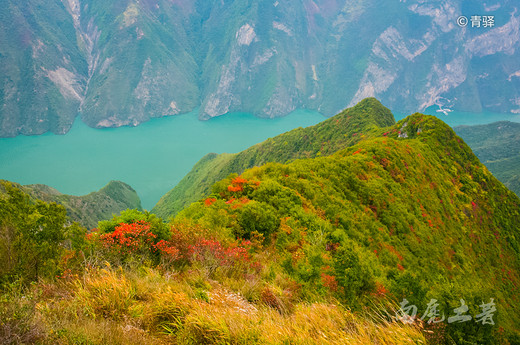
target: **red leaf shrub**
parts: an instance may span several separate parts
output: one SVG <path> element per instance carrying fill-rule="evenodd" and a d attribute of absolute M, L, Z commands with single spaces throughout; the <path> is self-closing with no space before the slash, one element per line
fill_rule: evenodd
<path fill-rule="evenodd" d="M 334 276 L 323 273 L 321 275 L 322 284 L 330 290 L 333 291 L 337 291 L 338 289 L 338 284 L 336 280 L 336 277 Z"/>
<path fill-rule="evenodd" d="M 243 241 L 240 243 L 235 242 L 225 247 L 220 241 L 203 238 L 200 238 L 192 247 L 192 253 L 191 261 L 197 261 L 201 262 L 210 261 L 215 261 L 220 266 L 232 267 L 236 264 L 249 262 L 251 258 L 250 257 L 249 250 L 251 247 L 251 241 Z"/>
<path fill-rule="evenodd" d="M 157 236 L 151 232 L 149 223 L 141 221 L 130 224 L 122 223 L 115 227 L 113 232 L 100 235 L 96 232 L 87 235 L 89 243 L 96 246 L 100 245 L 109 250 L 112 255 L 125 257 L 131 254 L 145 256 L 155 253 L 162 264 L 181 266 L 188 264 L 199 263 L 211 269 L 215 269 L 219 267 L 225 267 L 229 268 L 237 266 L 258 269 L 258 265 L 252 265 L 250 252 L 254 249 L 251 241 L 244 241 L 225 242 L 218 239 L 206 229 L 196 226 L 191 226 L 184 224 L 179 224 L 171 228 L 171 236 L 169 240 L 161 240 L 155 243 Z"/>
<path fill-rule="evenodd" d="M 207 198 L 208 199 L 205 199 L 204 203 L 206 206 L 210 206 L 217 200 L 214 198 Z"/>
<path fill-rule="evenodd" d="M 175 247 L 173 243 L 169 241 L 161 240 L 153 246 L 154 249 L 158 251 L 164 256 L 165 256 L 170 260 L 176 260 L 180 255 L 179 256 L 180 250 Z"/>
<path fill-rule="evenodd" d="M 121 253 L 143 252 L 147 250 L 151 252 L 152 248 L 153 242 L 156 237 L 157 236 L 150 231 L 150 224 L 141 221 L 129 224 L 122 223 L 118 226 L 116 226 L 114 232 L 101 235 L 100 239 L 105 247 L 116 250 Z"/>
<path fill-rule="evenodd" d="M 240 176 L 237 177 L 233 178 L 232 177 L 231 183 L 232 184 L 227 186 L 227 190 L 230 192 L 241 192 L 245 190 L 250 190 L 255 188 L 259 186 L 260 185 L 260 181 L 249 181 L 245 179 Z"/>

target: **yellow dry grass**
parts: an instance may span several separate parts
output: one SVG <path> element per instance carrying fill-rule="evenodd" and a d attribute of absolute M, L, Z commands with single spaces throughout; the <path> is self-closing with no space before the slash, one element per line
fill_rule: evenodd
<path fill-rule="evenodd" d="M 397 322 L 389 321 L 385 317 L 369 318 L 351 312 L 340 306 L 329 303 L 297 303 L 290 313 L 283 313 L 262 303 L 250 303 L 238 293 L 232 291 L 213 281 L 200 286 L 207 289 L 207 299 L 197 297 L 198 283 L 193 283 L 193 277 L 164 275 L 153 269 L 144 269 L 139 272 L 108 268 L 89 272 L 83 277 L 54 286 L 59 291 L 38 302 L 38 318 L 44 322 L 48 336 L 46 342 L 57 344 L 254 344 L 426 344 L 421 329 Z"/>

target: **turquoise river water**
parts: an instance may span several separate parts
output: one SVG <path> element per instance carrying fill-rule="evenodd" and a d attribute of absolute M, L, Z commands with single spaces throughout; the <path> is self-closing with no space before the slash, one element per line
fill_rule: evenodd
<path fill-rule="evenodd" d="M 207 121 L 198 121 L 196 112 L 177 116 L 152 120 L 137 127 L 125 127 L 113 129 L 91 129 L 78 119 L 71 130 L 65 135 L 46 134 L 38 136 L 22 136 L 0 139 L 0 178 L 23 184 L 46 184 L 66 194 L 81 195 L 98 190 L 112 180 L 120 180 L 132 186 L 140 196 L 144 208 L 151 209 L 161 196 L 176 185 L 198 160 L 208 153 L 238 152 L 252 145 L 297 127 L 305 127 L 315 124 L 327 118 L 316 112 L 299 110 L 285 117 L 274 119 L 260 119 L 249 114 L 239 113 L 230 114 Z M 520 121 L 520 115 L 453 113 L 447 115 L 430 111 L 450 125 L 491 123 L 500 120 Z M 405 116 L 396 115 L 397 120 Z"/>

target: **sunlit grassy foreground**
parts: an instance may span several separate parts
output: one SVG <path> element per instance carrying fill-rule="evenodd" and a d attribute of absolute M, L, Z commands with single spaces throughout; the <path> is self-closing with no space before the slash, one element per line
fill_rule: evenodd
<path fill-rule="evenodd" d="M 83 276 L 69 278 L 53 283 L 40 283 L 33 286 L 32 293 L 25 296 L 11 296 L 9 305 L 18 309 L 9 316 L 3 308 L 3 316 L 11 322 L 13 328 L 27 326 L 27 332 L 17 332 L 27 337 L 25 341 L 47 344 L 321 344 L 415 344 L 426 343 L 420 329 L 381 317 L 377 320 L 353 313 L 337 305 L 325 302 L 292 304 L 272 292 L 270 300 L 264 286 L 254 286 L 254 282 L 241 281 L 243 289 L 257 289 L 262 298 L 254 303 L 249 302 L 239 293 L 230 291 L 215 281 L 204 277 L 203 271 L 195 270 L 176 275 L 162 274 L 157 270 L 148 268 L 144 269 L 125 270 L 108 266 L 106 268 L 87 271 Z M 33 317 L 26 319 L 20 316 L 24 313 Z M 271 286 L 275 292 L 281 286 Z"/>

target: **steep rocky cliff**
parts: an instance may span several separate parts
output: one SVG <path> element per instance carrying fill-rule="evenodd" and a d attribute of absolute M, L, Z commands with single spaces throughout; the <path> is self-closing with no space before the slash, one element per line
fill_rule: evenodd
<path fill-rule="evenodd" d="M 30 0 L 23 2 L 7 0 L 0 4 L 0 14 L 3 24 L 0 28 L 0 136 L 13 136 L 18 134 L 65 133 L 78 113 L 90 127 L 134 126 L 151 118 L 178 114 L 198 108 L 202 120 L 234 111 L 250 112 L 263 117 L 283 116 L 297 108 L 315 109 L 327 115 L 335 114 L 343 108 L 346 100 L 352 105 L 365 97 L 376 96 L 397 112 L 409 112 L 434 106 L 470 111 L 520 112 L 520 60 L 517 52 L 520 45 L 520 14 L 514 1 L 487 2 L 483 4 L 459 0 L 432 1 L 428 0 L 394 1 L 358 0 L 307 0 L 300 2 L 265 0 L 230 1 L 204 0 L 126 0 L 115 2 L 95 0 Z M 460 15 L 494 16 L 494 27 L 459 27 L 456 22 Z"/>

